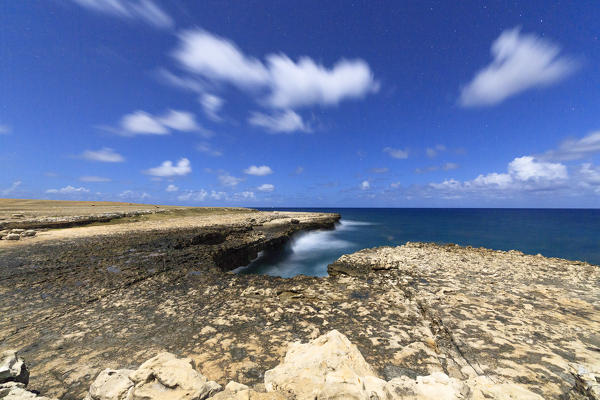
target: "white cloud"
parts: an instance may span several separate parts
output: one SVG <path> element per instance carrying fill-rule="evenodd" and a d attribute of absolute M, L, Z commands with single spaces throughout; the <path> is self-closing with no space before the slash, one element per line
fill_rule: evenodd
<path fill-rule="evenodd" d="M 0 195 L 8 195 L 16 191 L 17 189 L 22 183 L 21 181 L 14 181 L 11 186 L 3 190 L 0 190 Z"/>
<path fill-rule="evenodd" d="M 174 165 L 172 161 L 164 161 L 160 166 L 148 169 L 149 170 L 143 171 L 147 174 L 159 177 L 181 176 L 189 174 L 192 170 L 190 162 L 187 158 L 182 158 Z"/>
<path fill-rule="evenodd" d="M 577 64 L 574 60 L 560 55 L 560 47 L 547 40 L 532 34 L 521 34 L 519 27 L 510 30 L 506 30 L 492 43 L 491 52 L 494 59 L 491 64 L 479 71 L 471 82 L 461 90 L 460 104 L 467 107 L 474 106 L 487 106 L 499 103 L 507 98 L 530 88 L 547 86 L 560 80 L 570 74 L 577 68 Z"/>
<path fill-rule="evenodd" d="M 203 189 L 199 189 L 201 190 L 193 191 L 186 191 L 178 196 L 178 200 L 185 201 L 204 201 L 208 195 L 207 191 Z"/>
<path fill-rule="evenodd" d="M 98 183 L 105 182 L 109 182 L 112 180 L 109 178 L 97 176 L 83 176 L 79 178 L 79 181 L 84 182 L 94 182 Z"/>
<path fill-rule="evenodd" d="M 169 133 L 169 130 L 160 121 L 160 120 L 149 114 L 143 111 L 139 110 L 124 116 L 121 121 L 121 126 L 125 132 L 135 135 L 136 134 L 147 134 L 164 135 Z"/>
<path fill-rule="evenodd" d="M 144 111 L 138 110 L 130 114 L 123 116 L 120 122 L 120 129 L 108 128 L 107 129 L 126 136 L 145 135 L 167 135 L 173 130 L 189 132 L 199 132 L 207 136 L 212 134 L 206 130 L 197 123 L 194 114 L 189 112 L 169 109 L 165 114 L 159 116 L 155 116 Z"/>
<path fill-rule="evenodd" d="M 367 94 L 378 90 L 379 86 L 375 81 L 372 73 L 367 63 L 362 60 L 340 60 L 330 69 L 316 63 L 308 57 L 302 57 L 296 63 L 284 54 L 267 56 L 270 79 L 269 83 L 271 91 L 267 101 L 271 106 L 283 109 L 294 108 L 316 104 L 323 105 L 336 105 L 344 99 L 361 98 Z"/>
<path fill-rule="evenodd" d="M 254 199 L 255 197 L 255 196 L 254 192 L 250 191 L 243 191 L 245 192 L 235 193 L 234 197 L 236 198 L 247 199 Z"/>
<path fill-rule="evenodd" d="M 160 117 L 159 121 L 166 127 L 170 128 L 174 130 L 183 131 L 187 132 L 200 130 L 200 128 L 196 122 L 194 114 L 188 112 L 173 110 L 169 110 L 164 116 Z"/>
<path fill-rule="evenodd" d="M 274 191 L 275 187 L 273 184 L 263 184 L 256 188 L 260 191 L 265 192 L 270 192 Z"/>
<path fill-rule="evenodd" d="M 54 194 L 58 193 L 59 194 L 75 194 L 86 193 L 90 192 L 90 190 L 84 187 L 74 187 L 70 185 L 67 186 L 59 189 L 50 189 L 46 190 L 46 193 Z"/>
<path fill-rule="evenodd" d="M 574 160 L 588 157 L 597 153 L 600 153 L 600 131 L 595 131 L 580 139 L 568 139 L 561 144 L 558 149 L 549 151 L 540 157 L 555 160 Z"/>
<path fill-rule="evenodd" d="M 112 148 L 103 147 L 102 149 L 95 151 L 91 150 L 87 150 L 82 153 L 81 157 L 87 160 L 93 161 L 114 163 L 123 162 L 125 161 L 124 157 L 118 153 L 116 153 Z"/>
<path fill-rule="evenodd" d="M 446 150 L 446 147 L 443 145 L 439 144 L 432 148 L 430 147 L 426 148 L 426 153 L 428 157 L 432 158 L 436 157 L 439 152 L 442 152 Z"/>
<path fill-rule="evenodd" d="M 199 101 L 203 108 L 204 112 L 208 118 L 214 121 L 221 121 L 222 119 L 218 114 L 222 107 L 224 103 L 223 99 L 215 95 L 207 93 L 203 93 L 200 97 Z"/>
<path fill-rule="evenodd" d="M 77 4 L 93 11 L 99 12 L 118 17 L 132 19 L 139 19 L 157 28 L 170 28 L 174 25 L 172 18 L 156 5 L 154 1 L 150 0 L 72 0 Z"/>
<path fill-rule="evenodd" d="M 224 154 L 219 150 L 214 149 L 207 143 L 201 143 L 196 146 L 197 150 L 201 152 L 215 157 L 221 156 Z"/>
<path fill-rule="evenodd" d="M 302 119 L 302 117 L 292 110 L 285 110 L 287 111 L 277 112 L 272 115 L 268 115 L 260 112 L 253 112 L 248 120 L 248 122 L 252 125 L 264 128 L 273 133 L 290 133 L 297 131 L 310 132 L 310 127 L 306 125 Z"/>
<path fill-rule="evenodd" d="M 125 190 L 118 195 L 120 198 L 130 200 L 144 200 L 152 197 L 151 195 L 145 192 L 141 192 L 129 190 Z"/>
<path fill-rule="evenodd" d="M 10 133 L 11 131 L 10 127 L 8 125 L 4 125 L 0 124 L 0 135 L 5 135 Z"/>
<path fill-rule="evenodd" d="M 383 152 L 388 153 L 391 157 L 399 159 L 407 159 L 408 157 L 408 150 L 397 149 L 389 147 L 383 148 Z"/>
<path fill-rule="evenodd" d="M 264 65 L 257 59 L 245 56 L 233 42 L 200 29 L 183 31 L 179 36 L 179 47 L 172 53 L 176 60 L 188 70 L 210 79 L 228 82 L 243 88 L 261 86 L 268 82 L 269 75 Z"/>
<path fill-rule="evenodd" d="M 179 189 L 176 185 L 170 184 L 169 184 L 165 190 L 168 192 L 175 192 L 179 190 Z"/>
<path fill-rule="evenodd" d="M 366 180 L 365 180 L 361 183 L 360 187 L 362 190 L 366 190 L 370 188 L 370 182 Z"/>
<path fill-rule="evenodd" d="M 243 171 L 245 174 L 257 176 L 265 176 L 273 173 L 272 169 L 268 166 L 264 165 L 261 166 L 251 165 Z"/>
<path fill-rule="evenodd" d="M 531 156 L 524 156 L 513 159 L 507 166 L 507 172 L 501 173 L 494 172 L 485 175 L 481 174 L 472 180 L 462 182 L 454 179 L 448 179 L 440 183 L 430 183 L 428 187 L 450 194 L 470 193 L 489 194 L 495 194 L 502 192 L 510 193 L 528 191 L 549 191 L 565 187 L 570 183 L 568 180 L 569 176 L 566 165 L 558 163 L 552 163 L 540 161 Z"/>
<path fill-rule="evenodd" d="M 219 180 L 222 185 L 225 186 L 233 187 L 243 181 L 243 179 L 232 176 L 230 174 L 223 172 L 218 177 Z"/>
<path fill-rule="evenodd" d="M 246 55 L 231 41 L 200 29 L 183 31 L 179 36 L 179 45 L 173 53 L 174 58 L 187 70 L 210 80 L 228 83 L 244 90 L 251 90 L 255 93 L 260 89 L 269 91 L 263 102 L 271 107 L 286 109 L 318 104 L 323 105 L 334 105 L 345 99 L 362 97 L 371 92 L 377 91 L 379 86 L 366 62 L 362 60 L 340 60 L 331 69 L 319 64 L 307 57 L 301 57 L 296 63 L 284 54 L 273 54 L 266 56 L 266 62 Z"/>
<path fill-rule="evenodd" d="M 447 171 L 449 170 L 453 170 L 459 168 L 459 165 L 456 163 L 450 162 L 446 162 L 442 167 L 442 169 Z"/>
<path fill-rule="evenodd" d="M 201 202 L 206 200 L 229 201 L 235 201 L 251 199 L 255 198 L 254 192 L 250 191 L 245 191 L 237 193 L 230 195 L 228 193 L 221 191 L 215 191 L 213 190 L 209 192 L 204 189 L 198 190 L 187 190 L 178 196 L 178 200 L 183 201 L 192 201 Z"/>
<path fill-rule="evenodd" d="M 515 158 L 508 166 L 508 172 L 517 179 L 523 181 L 532 180 L 536 181 L 543 180 L 555 180 L 566 179 L 568 176 L 566 166 L 562 164 L 558 163 L 541 162 L 536 160 L 531 156 L 524 156 L 519 158 Z"/>

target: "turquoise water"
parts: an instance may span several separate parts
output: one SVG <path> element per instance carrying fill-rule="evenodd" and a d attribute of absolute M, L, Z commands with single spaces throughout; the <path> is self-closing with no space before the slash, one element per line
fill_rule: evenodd
<path fill-rule="evenodd" d="M 263 254 L 248 267 L 240 269 L 240 273 L 254 273 L 288 277 L 300 274 L 315 276 L 327 275 L 327 265 L 343 254 L 354 252 L 364 248 L 386 245 L 401 245 L 408 241 L 418 241 L 444 243 L 454 243 L 503 250 L 515 249 L 530 254 L 540 253 L 544 256 L 586 261 L 600 266 L 600 210 L 562 209 L 372 209 L 284 209 L 291 211 L 307 211 L 336 212 L 342 215 L 341 223 L 333 231 L 319 231 L 300 234 L 277 253 Z"/>

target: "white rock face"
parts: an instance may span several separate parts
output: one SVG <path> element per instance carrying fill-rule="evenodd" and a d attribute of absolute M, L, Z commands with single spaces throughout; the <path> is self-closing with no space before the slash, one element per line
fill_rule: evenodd
<path fill-rule="evenodd" d="M 283 363 L 265 373 L 265 385 L 268 392 L 279 391 L 291 394 L 299 400 L 330 399 L 371 399 L 384 398 L 383 389 L 386 382 L 376 377 L 371 368 L 356 347 L 350 343 L 347 337 L 334 330 L 306 344 L 293 343 L 289 347 Z"/>
<path fill-rule="evenodd" d="M 18 355 L 16 351 L 12 350 L 6 350 L 0 354 L 0 384 L 8 382 L 18 382 L 27 385 L 29 381 L 29 372 L 23 360 Z"/>
<path fill-rule="evenodd" d="M 129 375 L 135 371 L 126 369 L 115 370 L 109 369 L 104 369 L 98 376 L 90 388 L 88 395 L 86 396 L 86 400 L 123 400 L 130 399 L 134 384 L 132 380 L 129 379 Z"/>
<path fill-rule="evenodd" d="M 161 400 L 165 399 L 172 400 L 204 400 L 223 389 L 216 382 L 210 381 L 195 369 L 193 361 L 188 358 L 179 359 L 171 353 L 162 353 L 145 362 L 135 371 L 123 369 L 119 370 L 106 369 L 100 373 L 90 388 L 86 400 Z"/>

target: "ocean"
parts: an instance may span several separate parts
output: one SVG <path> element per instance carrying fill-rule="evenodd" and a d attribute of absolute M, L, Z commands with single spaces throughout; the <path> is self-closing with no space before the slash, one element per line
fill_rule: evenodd
<path fill-rule="evenodd" d="M 262 254 L 248 266 L 238 269 L 239 273 L 265 274 L 284 277 L 289 277 L 301 274 L 312 276 L 327 276 L 327 265 L 342 255 L 375 246 L 397 246 L 409 241 L 448 243 L 501 250 L 519 250 L 528 254 L 541 254 L 545 256 L 584 261 L 600 266 L 600 209 L 425 209 L 403 208 L 278 208 L 276 210 L 332 212 L 340 213 L 342 218 L 335 230 L 306 232 L 295 236 L 285 247 L 274 253 Z"/>

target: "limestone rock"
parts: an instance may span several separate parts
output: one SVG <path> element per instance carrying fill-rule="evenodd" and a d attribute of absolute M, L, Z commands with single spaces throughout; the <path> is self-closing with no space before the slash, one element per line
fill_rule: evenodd
<path fill-rule="evenodd" d="M 115 370 L 111 369 L 105 369 L 99 374 L 94 382 L 90 387 L 86 400 L 123 400 L 130 399 L 134 384 L 132 380 L 129 379 L 129 375 L 135 371 L 126 369 Z"/>
<path fill-rule="evenodd" d="M 226 386 L 224 391 L 218 393 L 210 398 L 209 400 L 286 400 L 287 398 L 283 394 L 276 392 L 265 393 L 256 391 L 248 388 L 248 386 L 232 381 L 226 385 Z"/>
<path fill-rule="evenodd" d="M 35 393 L 18 386 L 15 386 L 9 389 L 8 392 L 4 393 L 3 392 L 2 386 L 0 386 L 0 398 L 3 400 L 56 400 L 43 396 L 41 396 Z"/>
<path fill-rule="evenodd" d="M 34 230 L 26 230 L 20 234 L 23 237 L 32 237 L 36 235 L 38 233 Z"/>
<path fill-rule="evenodd" d="M 420 376 L 414 379 L 404 376 L 399 378 L 395 378 L 386 384 L 385 390 L 387 398 L 401 400 L 424 400 L 428 399 L 445 400 L 456 400 L 466 398 L 469 392 L 469 388 L 463 383 L 447 376 L 445 373 L 437 372 L 427 376 Z"/>
<path fill-rule="evenodd" d="M 18 382 L 27 385 L 29 381 L 29 372 L 23 360 L 18 355 L 16 351 L 12 350 L 6 350 L 0 354 L 0 384 L 8 382 Z"/>
<path fill-rule="evenodd" d="M 376 377 L 373 371 L 356 347 L 350 343 L 346 337 L 337 331 L 333 330 L 306 344 L 294 343 L 289 346 L 283 363 L 265 373 L 265 385 L 268 392 L 279 391 L 293 395 L 297 400 L 330 399 L 362 399 L 383 398 L 384 381 Z"/>
<path fill-rule="evenodd" d="M 7 240 L 18 240 L 20 239 L 20 235 L 17 233 L 9 233 L 2 239 Z"/>
<path fill-rule="evenodd" d="M 571 373 L 575 378 L 575 386 L 572 391 L 586 398 L 592 400 L 600 400 L 600 370 L 592 371 L 582 365 L 573 365 Z"/>
<path fill-rule="evenodd" d="M 195 369 L 194 362 L 190 358 L 179 359 L 171 353 L 161 353 L 142 364 L 137 370 L 130 374 L 129 378 L 135 383 L 132 393 L 132 400 L 142 400 L 164 399 L 167 391 L 169 400 L 202 400 L 207 398 L 221 390 L 221 386 L 214 381 L 210 381 Z"/>

